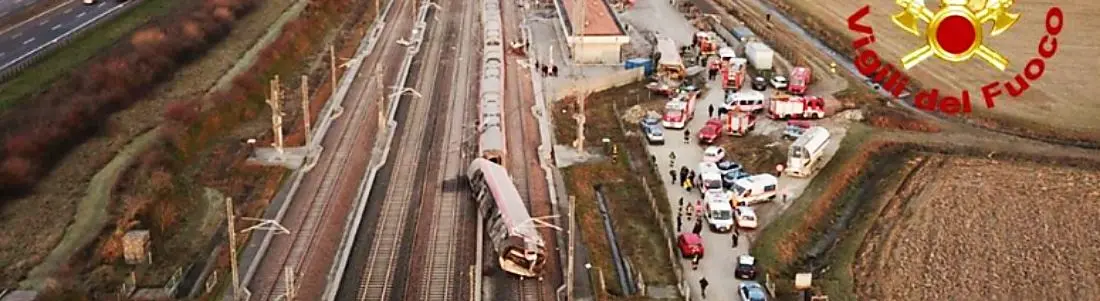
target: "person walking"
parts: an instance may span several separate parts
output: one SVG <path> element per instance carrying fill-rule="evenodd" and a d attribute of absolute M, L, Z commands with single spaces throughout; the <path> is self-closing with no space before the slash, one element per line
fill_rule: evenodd
<path fill-rule="evenodd" d="M 684 201 L 683 197 L 680 197 L 678 203 L 680 205 L 677 205 L 682 207 L 684 203 Z"/>
<path fill-rule="evenodd" d="M 701 200 L 698 200 L 695 205 L 695 213 L 700 216 L 702 216 L 704 208 Z"/>
<path fill-rule="evenodd" d="M 678 215 L 676 221 L 676 232 L 678 233 L 682 231 L 682 224 L 683 220 L 682 219 L 682 215 Z"/>
<path fill-rule="evenodd" d="M 687 175 L 688 175 L 688 178 L 695 182 L 699 182 L 699 180 L 696 176 L 696 175 L 695 171 L 689 171 Z"/>
<path fill-rule="evenodd" d="M 685 128 L 684 133 L 684 143 L 687 144 L 690 142 L 690 130 L 689 130 Z"/>
<path fill-rule="evenodd" d="M 715 109 L 714 105 L 713 104 L 709 104 L 708 107 L 708 117 L 713 117 L 713 116 Z"/>
<path fill-rule="evenodd" d="M 704 277 L 702 277 L 699 281 L 701 295 L 703 299 L 706 299 L 706 290 L 709 285 L 709 281 Z"/>
<path fill-rule="evenodd" d="M 677 179 L 675 170 L 670 169 L 669 172 L 670 177 L 673 184 L 677 183 Z M 681 178 L 682 180 L 682 177 Z"/>
<path fill-rule="evenodd" d="M 732 234 L 732 246 L 733 248 L 737 248 L 739 241 L 739 235 L 736 230 Z M 735 229 L 737 228 L 735 227 L 734 227 Z"/>
<path fill-rule="evenodd" d="M 674 168 L 675 162 L 676 157 L 675 152 L 670 152 L 669 155 L 670 162 L 669 164 L 669 168 Z"/>
<path fill-rule="evenodd" d="M 679 173 L 680 182 L 684 182 L 687 178 L 687 173 L 685 168 L 683 167 L 681 167 L 681 169 Z"/>
<path fill-rule="evenodd" d="M 702 222 L 701 220 L 697 220 L 693 228 L 692 233 L 696 234 L 697 235 L 701 234 L 703 226 Z"/>

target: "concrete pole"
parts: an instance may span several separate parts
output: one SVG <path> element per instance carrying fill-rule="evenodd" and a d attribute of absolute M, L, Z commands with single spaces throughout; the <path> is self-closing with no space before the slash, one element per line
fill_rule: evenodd
<path fill-rule="evenodd" d="M 578 111 L 575 116 L 577 124 L 577 137 L 575 141 L 574 140 L 574 145 L 579 153 L 584 153 L 584 139 L 585 141 L 584 131 L 586 119 L 585 112 L 585 107 L 587 92 L 581 92 L 577 97 Z"/>
<path fill-rule="evenodd" d="M 226 208 L 227 228 L 229 243 L 229 252 L 233 294 L 234 301 L 240 300 L 240 283 L 237 258 L 236 235 L 235 225 L 234 221 L 235 217 L 231 198 L 226 198 Z"/>
<path fill-rule="evenodd" d="M 311 129 L 309 87 L 308 83 L 309 79 L 308 75 L 302 75 L 301 78 L 302 109 L 303 116 L 304 134 L 304 142 L 303 146 L 309 147 L 311 141 L 310 137 Z"/>
<path fill-rule="evenodd" d="M 334 95 L 337 88 L 337 67 L 336 63 L 334 46 L 330 45 L 329 49 L 330 67 L 330 72 L 331 94 Z"/>
<path fill-rule="evenodd" d="M 283 143 L 282 116 L 280 94 L 281 89 L 279 85 L 279 76 L 275 75 L 274 79 L 271 81 L 270 90 L 271 90 L 270 97 L 266 100 L 272 110 L 272 129 L 275 137 L 272 145 L 278 153 L 280 160 L 284 154 Z"/>
<path fill-rule="evenodd" d="M 575 298 L 574 291 L 575 279 L 574 281 L 575 261 L 576 227 L 575 204 L 576 200 L 575 196 L 570 195 L 569 200 L 568 216 L 569 218 L 568 243 L 566 284 L 567 286 L 567 301 L 573 301 Z"/>
<path fill-rule="evenodd" d="M 383 131 L 386 127 L 388 118 L 387 117 L 388 110 L 387 109 L 387 93 L 384 85 L 383 78 L 384 71 L 380 63 L 375 69 L 375 90 L 380 91 L 378 111 L 378 130 Z"/>

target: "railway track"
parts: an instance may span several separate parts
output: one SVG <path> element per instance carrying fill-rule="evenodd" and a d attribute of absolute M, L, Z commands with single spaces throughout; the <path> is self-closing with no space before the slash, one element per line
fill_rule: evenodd
<path fill-rule="evenodd" d="M 363 145 L 371 145 L 377 129 L 371 119 L 375 116 L 369 112 L 374 98 L 368 96 L 375 90 L 380 90 L 361 80 L 352 85 L 342 118 L 335 119 L 331 133 L 337 134 L 318 138 L 325 149 L 314 168 L 306 176 L 298 193 L 292 196 L 292 202 L 286 214 L 280 222 L 291 233 L 274 237 L 255 274 L 247 284 L 253 300 L 272 300 L 287 296 L 288 292 L 294 291 L 297 298 L 319 299 L 321 291 L 307 290 L 323 287 L 323 278 L 302 278 L 307 272 L 327 268 L 332 259 L 327 249 L 334 247 L 333 243 L 322 238 L 332 234 L 323 231 L 328 223 L 343 223 L 346 212 L 337 212 L 353 200 L 359 176 L 366 170 L 370 152 L 362 152 Z M 378 43 L 386 44 L 395 41 L 399 32 L 406 31 L 410 22 L 390 17 L 393 23 L 383 29 Z M 369 68 L 389 54 L 388 49 L 382 48 L 382 53 L 369 55 L 360 69 L 360 74 L 371 74 Z M 288 286 L 288 279 L 294 279 L 293 289 Z M 402 6 L 401 2 L 395 2 L 399 12 Z M 309 289 L 298 292 L 300 286 Z M 305 286 L 300 280 L 309 281 Z"/>
<path fill-rule="evenodd" d="M 466 130 L 473 120 L 469 112 L 476 110 L 476 84 L 471 80 L 476 78 L 479 53 L 476 48 L 478 27 L 476 16 L 478 6 L 456 1 L 445 3 L 442 12 L 451 12 L 438 17 L 445 24 L 439 28 L 459 28 L 447 31 L 442 43 L 436 43 L 437 47 L 448 46 L 457 56 L 443 57 L 439 62 L 446 72 L 437 72 L 429 86 L 435 83 L 450 83 L 450 89 L 439 92 L 440 98 L 432 97 L 432 102 L 446 107 L 445 114 L 444 135 L 433 142 L 431 162 L 439 162 L 439 168 L 430 173 L 423 194 L 430 196 L 421 203 L 419 221 L 430 221 L 418 224 L 411 251 L 418 255 L 412 258 L 412 277 L 419 280 L 409 282 L 407 300 L 466 300 L 469 289 L 463 286 L 469 283 L 463 276 L 464 269 L 473 258 L 468 256 L 473 245 L 461 239 L 474 234 L 468 230 L 475 228 L 476 217 L 474 204 L 470 199 L 467 186 L 460 179 L 465 173 L 471 151 L 469 147 L 473 132 Z"/>
<path fill-rule="evenodd" d="M 527 70 L 519 61 L 527 58 L 507 52 L 506 56 L 505 87 L 505 124 L 509 161 L 508 168 L 518 191 L 525 201 L 531 216 L 535 218 L 550 216 L 552 212 L 549 196 L 538 160 L 537 148 L 541 141 L 537 131 L 537 124 L 530 108 L 535 104 Z M 499 273 L 503 279 L 498 279 L 498 285 L 511 289 L 506 294 L 515 296 L 514 300 L 524 301 L 553 300 L 556 288 L 560 282 L 560 268 L 557 258 L 557 243 L 555 230 L 541 226 L 539 231 L 545 243 L 545 248 L 548 252 L 543 278 L 537 279 L 521 279 L 505 273 Z M 501 0 L 501 7 L 505 41 L 516 41 L 525 36 L 520 29 L 520 18 L 524 13 L 514 1 Z"/>

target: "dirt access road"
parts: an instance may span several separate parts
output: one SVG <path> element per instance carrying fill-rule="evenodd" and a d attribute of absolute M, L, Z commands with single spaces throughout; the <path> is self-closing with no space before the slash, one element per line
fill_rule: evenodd
<path fill-rule="evenodd" d="M 343 104 L 343 114 L 333 121 L 332 127 L 325 137 L 317 137 L 324 149 L 314 168 L 306 174 L 297 193 L 289 200 L 291 204 L 281 222 L 292 234 L 275 236 L 254 275 L 247 285 L 254 298 L 261 300 L 273 299 L 286 292 L 284 271 L 288 268 L 295 272 L 298 298 L 313 300 L 319 300 L 327 282 L 324 276 L 329 272 L 351 208 L 358 194 L 360 178 L 365 174 L 378 128 L 378 101 L 388 89 L 376 87 L 376 75 L 390 80 L 396 76 L 396 68 L 388 68 L 384 74 L 376 74 L 375 66 L 400 60 L 405 53 L 405 47 L 395 47 L 397 40 L 403 38 L 412 29 L 417 3 L 409 1 L 395 1 L 386 19 L 386 24 L 372 54 L 366 57 L 359 71 L 359 77 L 352 85 Z"/>
<path fill-rule="evenodd" d="M 920 169 L 911 176 L 879 216 L 874 229 L 864 240 L 855 268 L 856 293 L 863 298 L 878 300 L 928 300 L 950 296 L 954 299 L 979 300 L 1036 299 L 1083 300 L 1100 293 L 1099 280 L 1093 271 L 1100 269 L 1100 252 L 1090 244 L 1100 239 L 1095 229 L 1100 228 L 1100 220 L 1092 218 L 1100 214 L 1100 171 L 1083 167 L 1069 167 L 1031 162 L 939 155 L 925 156 Z"/>

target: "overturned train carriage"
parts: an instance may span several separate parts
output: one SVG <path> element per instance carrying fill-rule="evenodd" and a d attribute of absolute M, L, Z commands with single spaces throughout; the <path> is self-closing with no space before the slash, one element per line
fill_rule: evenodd
<path fill-rule="evenodd" d="M 478 139 L 479 147 L 479 157 L 487 159 L 503 166 L 506 152 L 506 145 L 503 110 L 503 87 L 505 74 L 502 23 L 499 0 L 487 0 L 482 2 L 483 9 L 481 15 L 483 32 L 482 36 L 483 40 L 479 101 Z"/>
<path fill-rule="evenodd" d="M 540 277 L 546 262 L 547 255 L 544 242 L 529 214 L 526 206 L 505 168 L 486 159 L 477 158 L 471 164 L 467 172 L 468 181 L 471 187 L 472 197 L 478 203 L 478 207 L 485 219 L 488 238 L 492 245 L 502 270 L 524 277 Z"/>

